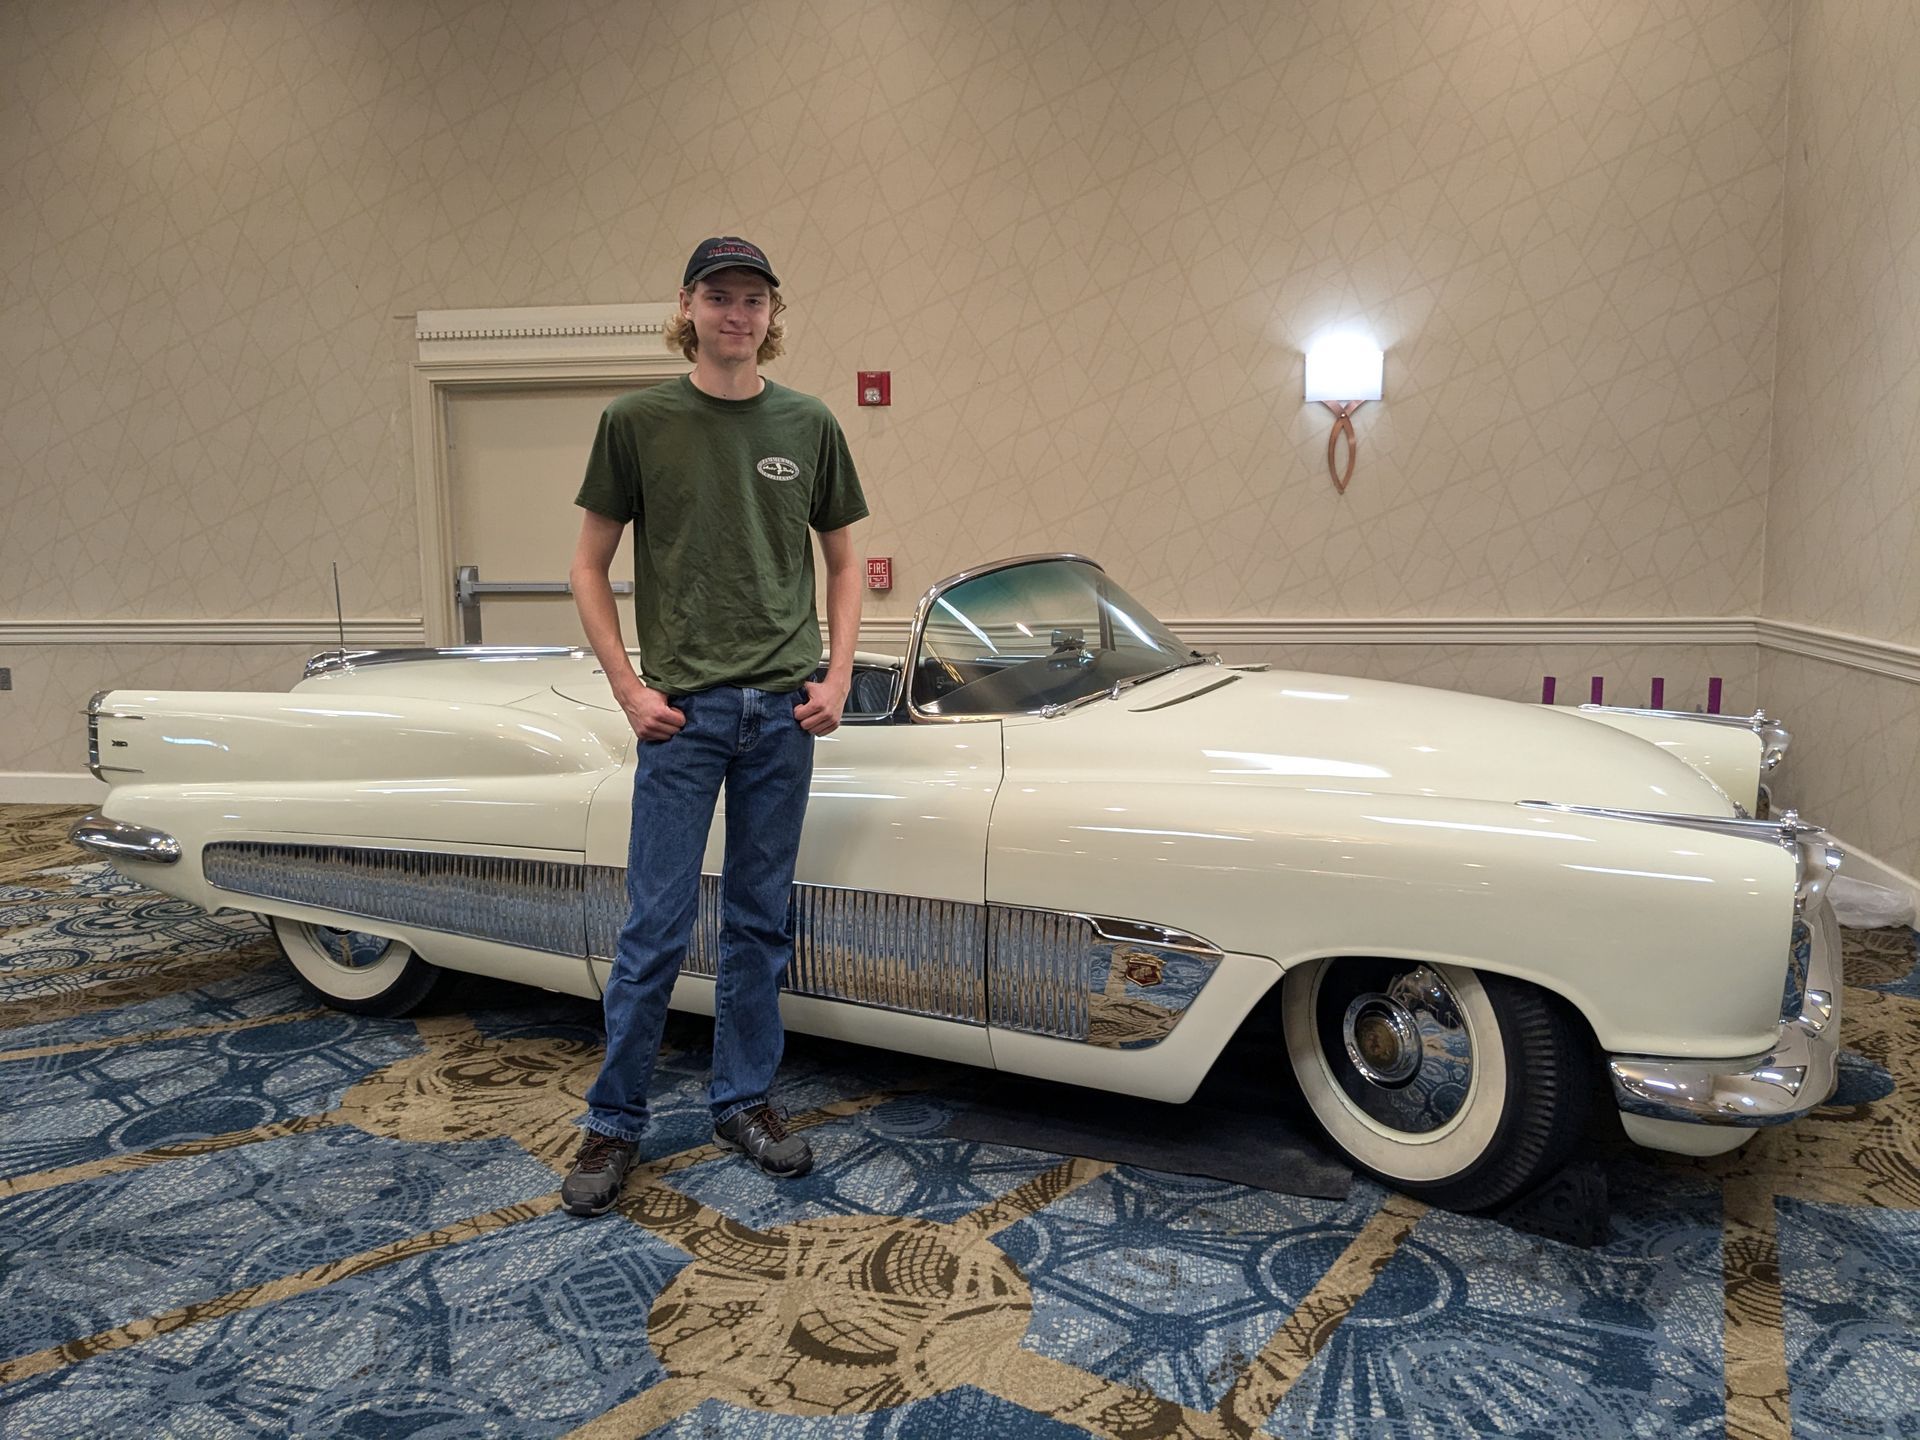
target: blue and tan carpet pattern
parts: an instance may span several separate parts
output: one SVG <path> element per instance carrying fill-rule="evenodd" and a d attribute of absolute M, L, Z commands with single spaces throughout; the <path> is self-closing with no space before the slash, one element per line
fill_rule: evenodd
<path fill-rule="evenodd" d="M 601 1046 L 594 1004 L 458 978 L 409 1020 L 362 1019 L 314 1008 L 253 918 L 207 914 L 127 884 L 63 843 L 69 809 L 0 809 L 0 1436 L 807 1437 L 1285 1436 L 1784 1437 L 1920 1436 L 1920 981 L 1911 931 L 1849 934 L 1844 1085 L 1828 1108 L 1718 1161 L 1693 1162 L 1603 1147 L 1611 1193 L 1607 1239 L 1583 1249 L 1426 1208 L 1361 1181 L 1335 1202 L 944 1136 L 963 1073 L 877 1052 L 796 1040 L 781 1093 L 820 1157 L 809 1178 L 775 1184 L 708 1143 L 704 1023 L 673 1021 L 642 1162 L 616 1215 L 585 1223 L 558 1211 L 556 1191 Z"/>

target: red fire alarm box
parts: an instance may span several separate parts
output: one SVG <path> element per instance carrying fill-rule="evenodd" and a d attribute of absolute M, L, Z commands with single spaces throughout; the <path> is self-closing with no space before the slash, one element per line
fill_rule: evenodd
<path fill-rule="evenodd" d="M 858 405 L 863 406 L 890 406 L 890 371 L 863 371 L 857 373 Z"/>
<path fill-rule="evenodd" d="M 867 557 L 866 566 L 867 589 L 871 591 L 889 591 L 892 587 L 891 557 Z"/>

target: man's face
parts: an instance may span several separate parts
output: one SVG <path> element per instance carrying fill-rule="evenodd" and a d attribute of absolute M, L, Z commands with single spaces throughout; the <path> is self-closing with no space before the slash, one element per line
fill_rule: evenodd
<path fill-rule="evenodd" d="M 750 269 L 725 269 L 696 281 L 691 291 L 681 291 L 680 305 L 693 322 L 701 356 L 723 364 L 736 365 L 753 360 L 768 332 L 772 316 L 772 291 L 765 277 Z"/>

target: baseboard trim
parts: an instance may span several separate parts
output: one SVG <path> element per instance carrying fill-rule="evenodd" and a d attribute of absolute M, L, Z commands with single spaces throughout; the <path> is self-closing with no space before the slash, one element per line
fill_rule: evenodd
<path fill-rule="evenodd" d="M 89 804 L 104 801 L 108 793 L 108 786 L 85 772 L 46 772 L 0 771 L 0 804 Z"/>
<path fill-rule="evenodd" d="M 1847 856 L 1840 873 L 1847 877 L 1897 889 L 1902 889 L 1920 899 L 1920 880 L 1879 859 L 1870 853 L 1853 845 L 1842 836 L 1836 835 L 1835 839 Z"/>

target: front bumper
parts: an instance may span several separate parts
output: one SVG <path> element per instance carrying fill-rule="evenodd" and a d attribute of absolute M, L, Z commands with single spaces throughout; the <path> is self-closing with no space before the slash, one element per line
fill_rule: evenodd
<path fill-rule="evenodd" d="M 1840 938 L 1831 907 L 1821 895 L 1806 919 L 1795 924 L 1795 946 L 1807 948 L 1804 981 L 1797 990 L 1797 1014 L 1783 1023 L 1780 1040 L 1771 1051 L 1754 1057 L 1730 1060 L 1692 1060 L 1633 1055 L 1612 1056 L 1608 1066 L 1617 1105 L 1625 1115 L 1696 1124 L 1753 1128 L 1787 1123 L 1828 1100 L 1836 1087 L 1841 1015 Z"/>
<path fill-rule="evenodd" d="M 83 849 L 113 860 L 128 860 L 152 864 L 175 864 L 181 859 L 181 845 L 173 836 L 153 828 L 115 820 L 96 814 L 87 814 L 70 828 L 68 837 L 70 842 Z"/>

